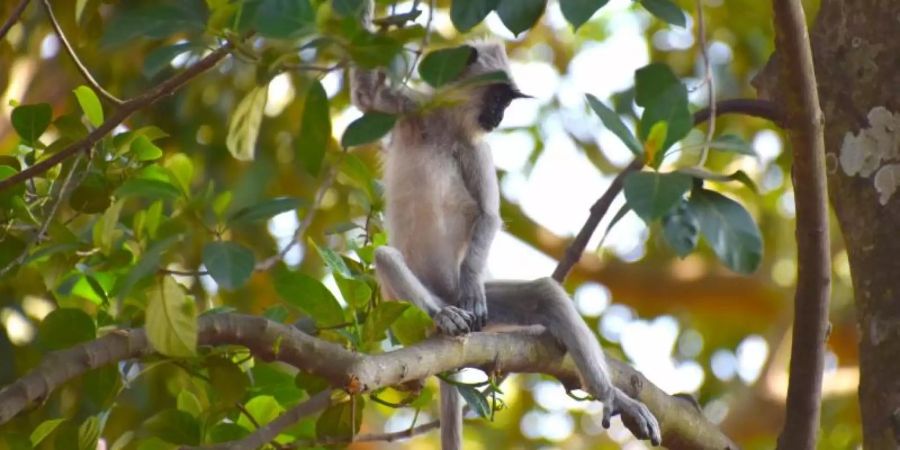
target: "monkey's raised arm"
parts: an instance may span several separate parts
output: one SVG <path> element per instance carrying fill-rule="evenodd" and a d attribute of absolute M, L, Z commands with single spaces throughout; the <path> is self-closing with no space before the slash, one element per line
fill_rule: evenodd
<path fill-rule="evenodd" d="M 415 93 L 404 86 L 390 87 L 386 82 L 386 77 L 383 70 L 373 70 L 360 68 L 353 66 L 350 71 L 351 85 L 350 91 L 352 104 L 364 112 L 375 111 L 392 114 L 404 114 L 412 111 L 417 107 L 414 98 Z M 370 0 L 365 2 L 362 18 L 363 28 L 369 32 L 374 31 L 373 21 L 374 11 L 374 2 Z"/>

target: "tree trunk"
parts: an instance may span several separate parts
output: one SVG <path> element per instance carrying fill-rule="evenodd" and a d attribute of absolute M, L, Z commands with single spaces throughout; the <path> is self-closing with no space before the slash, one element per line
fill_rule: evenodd
<path fill-rule="evenodd" d="M 900 3 L 896 0 L 823 0 L 813 31 L 812 42 L 822 108 L 826 119 L 825 135 L 830 198 L 839 222 L 849 256 L 860 334 L 860 381 L 859 392 L 865 449 L 896 449 L 900 444 L 900 38 Z"/>

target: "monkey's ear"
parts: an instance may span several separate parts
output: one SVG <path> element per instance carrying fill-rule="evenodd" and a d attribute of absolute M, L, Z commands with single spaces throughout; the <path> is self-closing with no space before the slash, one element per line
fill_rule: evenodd
<path fill-rule="evenodd" d="M 468 67 L 472 65 L 478 60 L 479 54 L 478 50 L 475 47 L 471 46 L 467 46 L 470 50 L 470 52 L 466 65 Z"/>

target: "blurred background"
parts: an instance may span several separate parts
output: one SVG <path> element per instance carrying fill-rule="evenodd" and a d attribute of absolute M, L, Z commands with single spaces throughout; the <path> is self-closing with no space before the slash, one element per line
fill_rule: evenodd
<path fill-rule="evenodd" d="M 622 200 L 618 199 L 587 247 L 588 251 L 565 284 L 581 313 L 607 349 L 632 365 L 666 392 L 694 395 L 705 415 L 746 449 L 772 448 L 781 426 L 786 388 L 795 277 L 794 203 L 790 183 L 790 157 L 782 131 L 766 120 L 730 115 L 718 119 L 717 132 L 737 134 L 752 145 L 757 157 L 713 152 L 707 166 L 721 172 L 746 171 L 759 187 L 758 194 L 737 183 L 713 187 L 743 204 L 757 221 L 764 236 L 764 260 L 755 274 L 744 277 L 726 270 L 707 246 L 681 260 L 663 243 L 661 231 L 628 212 L 599 244 Z M 632 129 L 638 108 L 633 99 L 634 71 L 651 62 L 666 62 L 688 87 L 693 110 L 708 104 L 697 40 L 695 2 L 677 1 L 688 14 L 687 29 L 663 23 L 629 0 L 612 0 L 575 33 L 565 21 L 556 1 L 552 0 L 537 27 L 515 37 L 493 12 L 474 32 L 461 37 L 450 22 L 447 2 L 439 0 L 433 15 L 431 45 L 441 47 L 477 37 L 505 41 L 512 63 L 512 75 L 522 91 L 535 99 L 514 101 L 499 129 L 488 136 L 501 181 L 504 229 L 490 251 L 489 270 L 493 278 L 530 279 L 549 275 L 596 200 L 632 155 L 588 108 L 583 95 L 591 93 L 621 112 Z M 134 116 L 128 127 L 154 124 L 171 135 L 157 144 L 167 153 L 184 152 L 194 164 L 194 185 L 202 187 L 210 180 L 233 191 L 235 204 L 249 204 L 263 197 L 290 195 L 312 202 L 324 177 L 301 172 L 294 150 L 305 80 L 300 74 L 286 71 L 271 80 L 254 162 L 235 161 L 224 147 L 230 113 L 254 82 L 254 66 L 231 58 L 175 96 Z M 511 375 L 502 385 L 506 407 L 491 421 L 476 418 L 467 422 L 465 449 L 643 449 L 646 445 L 633 439 L 617 419 L 608 433 L 600 425 L 600 403 L 573 400 L 556 380 L 540 375 Z M 83 82 L 35 2 L 0 44 L 0 154 L 11 154 L 19 141 L 9 121 L 11 103 L 51 103 L 56 113 L 76 107 L 72 89 Z M 820 449 L 859 448 L 857 341 L 847 258 L 838 233 L 832 233 L 834 272 Z M 774 46 L 769 3 L 752 0 L 703 0 L 717 99 L 755 98 L 750 81 L 766 62 Z M 99 45 L 104 23 L 119 4 L 106 1 L 86 24 L 75 24 L 75 2 L 55 2 L 56 13 L 85 64 L 106 89 L 130 98 L 198 57 L 184 52 L 166 66 L 148 68 L 148 55 L 162 43 L 146 38 L 118 48 Z M 90 308 L 90 294 L 76 288 L 65 294 L 47 294 L 33 268 L 0 284 L 0 385 L 6 384 L 38 362 L 43 353 L 33 343 L 41 319 L 59 305 Z M 347 232 L 348 224 L 364 225 L 370 209 L 347 176 L 340 174 L 325 193 L 306 235 L 339 250 L 361 235 L 358 227 Z M 220 290 L 209 276 L 178 278 L 205 307 L 226 305 L 258 315 L 277 302 L 268 273 L 255 273 L 247 285 L 235 291 Z M 121 394 L 121 411 L 106 426 L 126 429 L 140 421 L 142 409 L 165 398 L 152 398 L 151 392 L 178 394 L 178 367 L 160 368 Z M 231 238 L 249 246 L 261 259 L 286 245 L 303 215 L 293 211 L 275 216 L 262 227 L 233 230 Z M 361 432 L 399 431 L 437 418 L 435 404 L 420 410 L 368 404 Z M 349 105 L 345 70 L 333 70 L 320 77 L 330 101 L 334 138 L 362 113 Z M 340 298 L 335 281 L 305 244 L 288 251 L 285 262 L 319 278 Z M 351 448 L 437 448 L 436 431 L 404 442 L 355 444 Z M 198 268 L 202 243 L 185 247 L 172 269 Z M 377 144 L 351 150 L 372 174 L 379 173 Z M 688 148 L 667 158 L 664 167 L 690 165 L 699 155 Z M 685 148 L 702 141 L 706 129 L 700 127 L 679 145 Z M 5 19 L 16 2 L 4 0 L 0 14 Z M 424 1 L 418 23 L 425 26 L 430 13 Z M 326 153 L 326 167 L 338 159 L 337 147 Z M 463 379 L 483 380 L 481 372 L 466 370 Z M 805 2 L 809 17 L 814 17 L 818 1 Z M 413 2 L 397 2 L 396 10 L 408 10 Z"/>

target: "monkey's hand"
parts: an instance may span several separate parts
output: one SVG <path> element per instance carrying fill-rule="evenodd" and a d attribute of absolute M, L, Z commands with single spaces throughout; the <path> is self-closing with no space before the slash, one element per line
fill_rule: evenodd
<path fill-rule="evenodd" d="M 613 387 L 611 398 L 608 398 L 603 401 L 603 421 L 602 423 L 605 428 L 609 427 L 611 417 L 616 414 L 621 414 L 621 418 L 624 424 L 633 434 L 636 437 L 643 440 L 650 440 L 653 446 L 658 446 L 661 442 L 661 431 L 657 420 L 654 416 L 644 404 L 630 397 L 617 388 Z"/>
<path fill-rule="evenodd" d="M 449 305 L 442 308 L 433 318 L 435 324 L 439 332 L 445 335 L 456 336 L 470 332 L 470 324 L 474 321 L 474 316 L 467 311 L 455 306 Z"/>
<path fill-rule="evenodd" d="M 457 301 L 456 303 L 459 307 L 472 314 L 474 319 L 470 324 L 471 331 L 478 331 L 486 325 L 488 316 L 487 305 L 483 281 L 479 275 L 468 274 L 464 270 L 460 277 L 460 281 Z"/>

